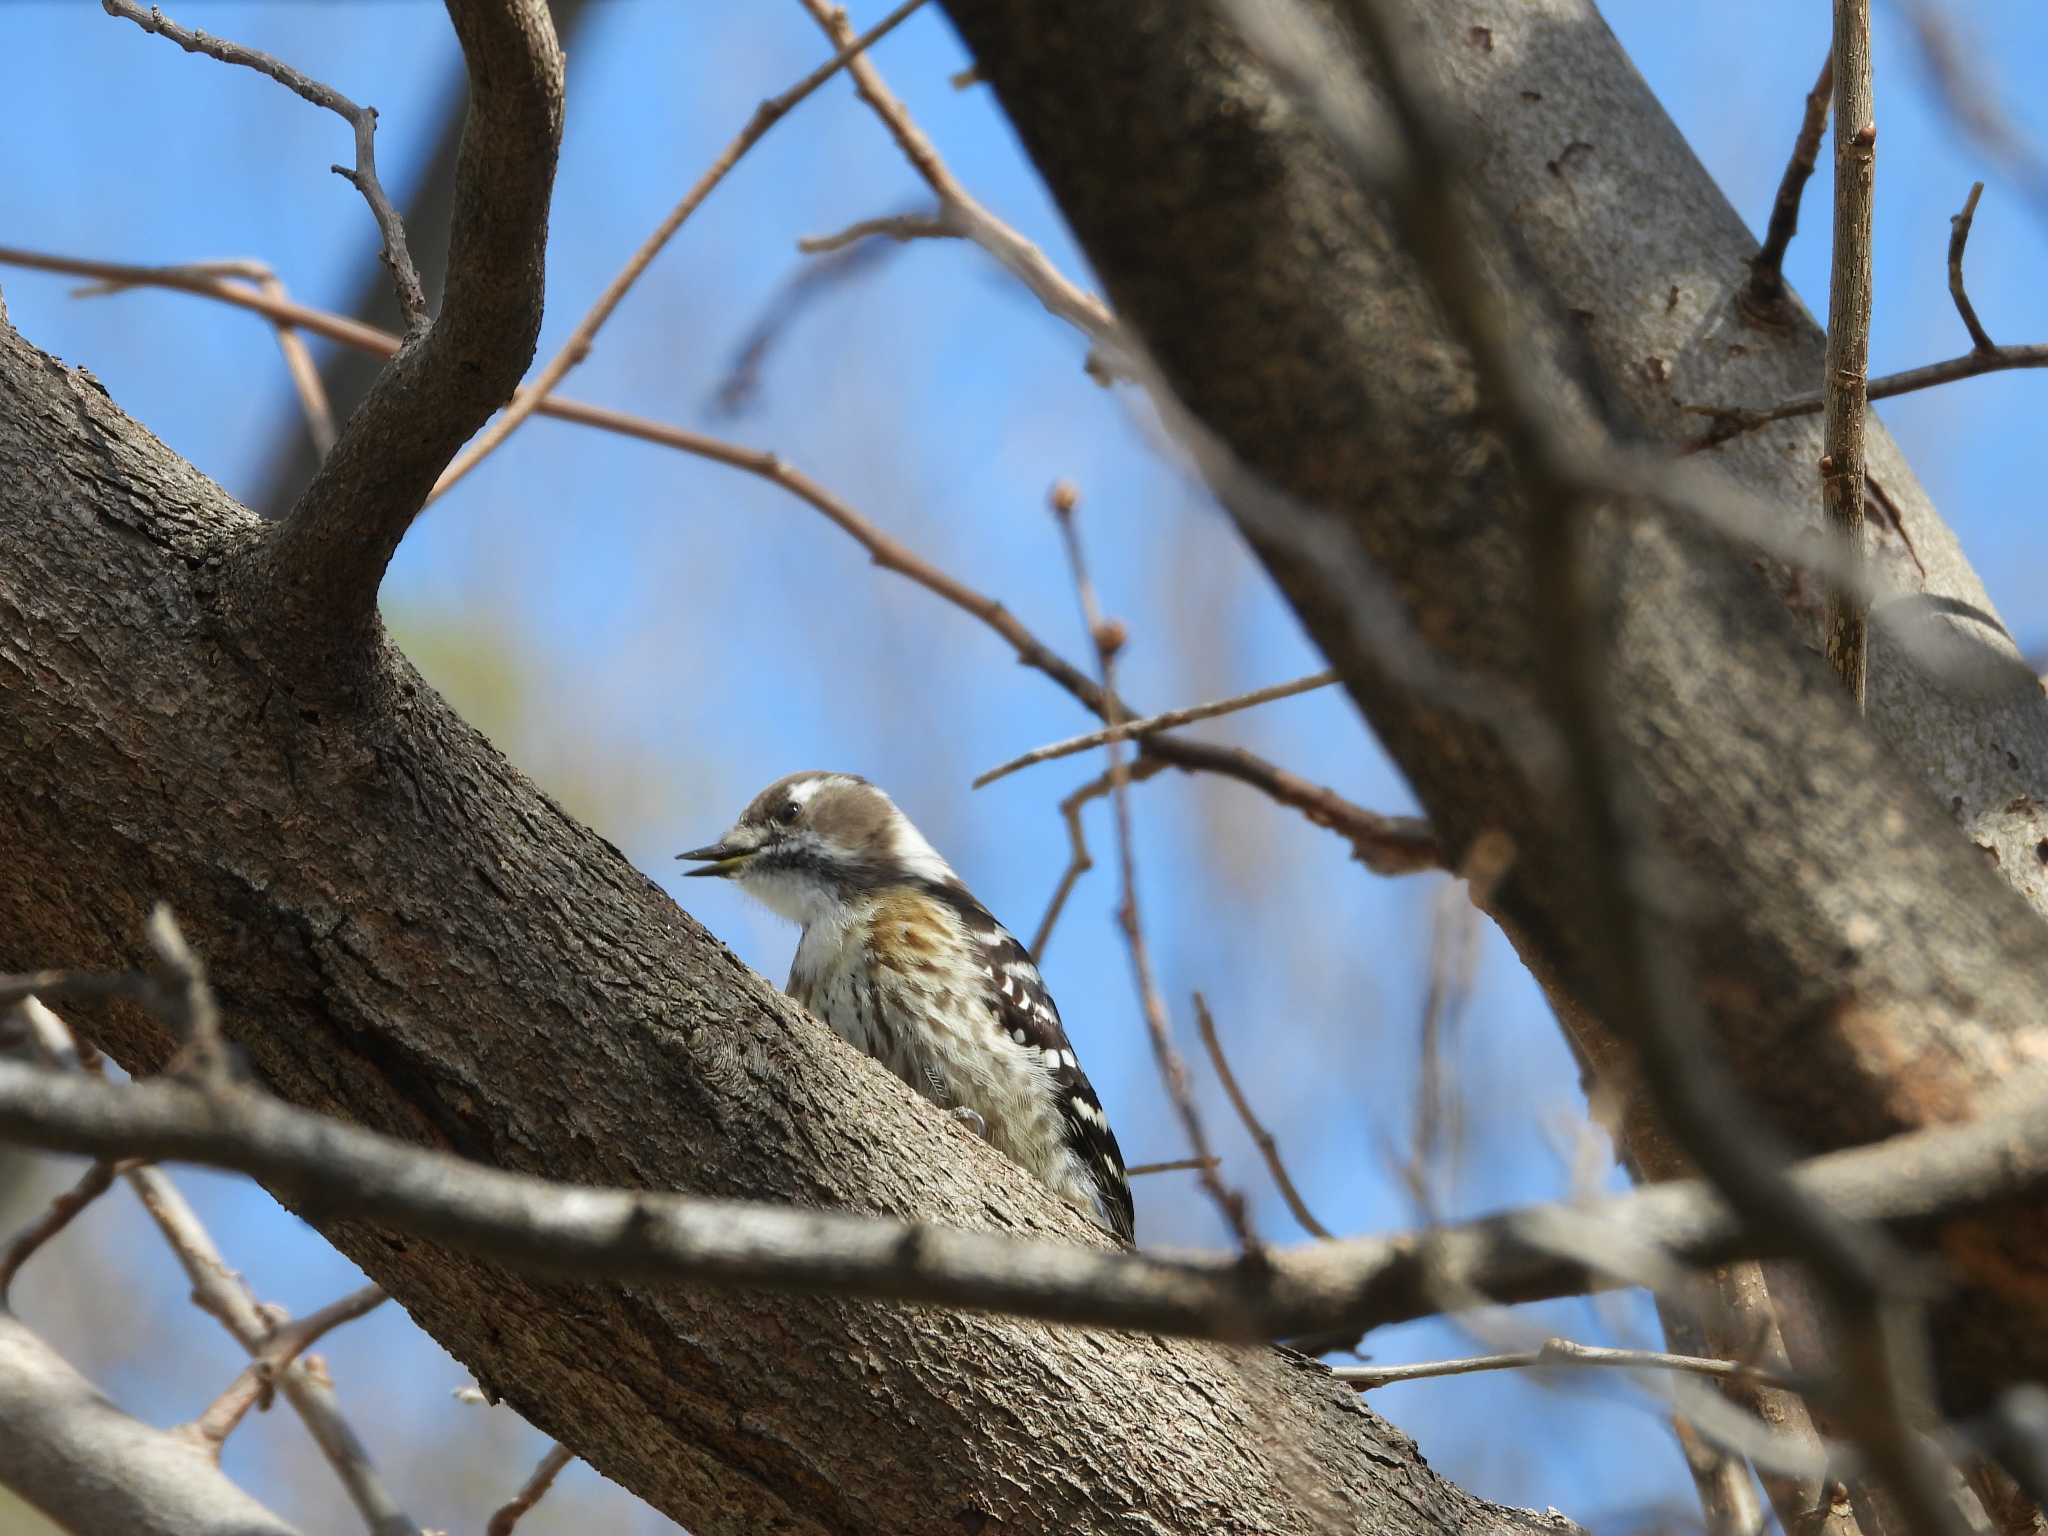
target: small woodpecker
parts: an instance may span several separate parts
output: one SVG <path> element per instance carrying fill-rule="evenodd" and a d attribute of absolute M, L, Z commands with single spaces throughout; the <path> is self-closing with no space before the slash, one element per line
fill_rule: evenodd
<path fill-rule="evenodd" d="M 786 991 L 847 1041 L 877 1059 L 924 1097 L 953 1113 L 1035 1177 L 1125 1242 L 1134 1238 L 1133 1205 L 1118 1144 L 1030 953 L 985 908 L 883 791 L 854 774 L 808 771 L 785 776 L 761 792 L 721 841 L 677 856 L 704 864 L 688 874 L 727 878 L 802 929 Z"/>

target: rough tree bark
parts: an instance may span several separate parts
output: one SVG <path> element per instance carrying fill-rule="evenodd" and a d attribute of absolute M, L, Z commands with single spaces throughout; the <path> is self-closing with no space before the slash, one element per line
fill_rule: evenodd
<path fill-rule="evenodd" d="M 582 1180 L 873 1211 L 1097 1241 L 1095 1229 L 781 998 L 599 839 L 561 813 L 451 712 L 383 638 L 372 607 L 381 565 L 452 449 L 512 392 L 536 332 L 547 184 L 560 125 L 560 61 L 533 0 L 449 0 L 472 76 L 446 302 L 430 331 L 393 362 L 290 517 L 269 530 L 117 410 L 100 389 L 0 325 L 0 968 L 137 965 L 148 904 L 168 899 L 209 964 L 232 1033 L 265 1083 L 293 1101 L 512 1169 Z M 603 1471 L 699 1532 L 1241 1531 L 1479 1532 L 1526 1528 L 1534 1518 L 1476 1501 L 1429 1472 L 1413 1446 L 1315 1367 L 1280 1356 L 889 1306 L 532 1281 L 310 1209 L 305 1213 L 491 1389 Z M 77 1020 L 129 1070 L 159 1069 L 174 1047 L 158 1020 L 118 1008 Z"/>
<path fill-rule="evenodd" d="M 1084 1225 L 795 1012 L 607 847 L 542 798 L 363 625 L 324 634 L 310 663 L 248 575 L 255 520 L 114 408 L 94 384 L 5 333 L 0 355 L 0 966 L 132 964 L 148 903 L 170 899 L 212 963 L 234 1032 L 265 1081 L 293 1100 L 516 1169 L 601 1181 L 841 1206 L 1089 1239 Z M 341 1221 L 319 1224 L 488 1385 L 606 1472 L 698 1530 L 1304 1530 L 1334 1501 L 1357 1530 L 1505 1529 L 1529 1524 L 1436 1480 L 1399 1434 L 1282 1358 L 883 1307 L 530 1282 Z M 1430 634 L 1475 668 L 1521 677 L 1526 612 L 1506 469 L 1474 424 L 1466 374 L 1366 207 L 1255 67 L 1205 23 L 1163 0 L 954 0 L 950 7 L 1116 296 L 1186 401 L 1278 485 L 1349 512 L 1344 526 L 1397 580 Z M 1647 522 L 1614 534 L 1633 598 L 1624 628 L 1624 719 L 1643 754 L 1670 847 L 1689 861 L 1724 1034 L 1753 1083 L 1827 1144 L 1969 1110 L 1992 1061 L 2019 1061 L 2048 992 L 2048 950 L 2034 921 L 1799 658 L 1794 630 L 1725 550 L 1689 531 Z M 1742 399 L 1794 391 L 1705 372 L 1732 223 L 1591 16 L 1552 2 L 1513 22 L 1439 7 L 1439 42 L 1472 50 L 1471 107 L 1497 138 L 1482 174 L 1519 187 L 1532 268 L 1563 293 L 1591 293 L 1593 364 L 1624 402 L 1641 348 L 1602 312 L 1666 329 L 1661 358 Z M 1348 639 L 1345 589 L 1268 545 L 1273 567 L 1456 842 L 1504 826 L 1521 855 L 1502 902 L 1529 955 L 1567 990 L 1585 959 L 1568 828 L 1485 731 L 1405 693 Z M 1950 559 L 1941 589 L 1970 597 L 1944 534 L 1880 445 L 1875 458 L 1925 560 Z M 113 1010 L 83 1022 L 130 1069 L 161 1066 L 172 1044 L 152 1020 Z M 1606 209 L 1637 176 L 1671 181 L 1574 258 L 1569 193 Z M 1974 781 L 1963 810 L 1983 838 L 2032 852 L 2032 838 Z M 2037 709 L 1999 736 L 2023 779 L 2048 763 Z M 2029 1363 L 1995 1308 L 1984 1326 L 2008 1368 Z M 1757 484 L 1783 493 L 1793 482 L 1757 445 Z M 1967 1382 L 1998 1375 L 1981 1354 L 1952 1349 Z M 1897 1056 L 1922 1065 L 1921 1094 L 1901 1096 Z M 289 607 L 318 615 L 320 592 L 298 587 Z M 1904 738 L 1933 760 L 1935 735 L 1917 725 Z M 1826 1115 L 1800 1093 L 1827 1076 Z M 1682 276 L 1691 296 L 1653 315 Z M 1722 234 L 1685 245 L 1697 217 Z"/>
<path fill-rule="evenodd" d="M 144 964 L 137 938 L 150 901 L 167 898 L 207 957 L 232 1033 L 265 1083 L 291 1100 L 508 1168 L 581 1180 L 847 1208 L 1090 1241 L 1092 1228 L 789 1004 L 598 838 L 550 804 L 385 647 L 356 702 L 305 707 L 281 689 L 217 602 L 216 566 L 252 531 L 252 517 L 116 409 L 87 376 L 43 356 L 10 331 L 0 336 L 0 716 L 0 966 Z M 1505 1531 L 1531 1518 L 1476 1502 L 1427 1470 L 1410 1443 L 1317 1370 L 1268 1351 L 1242 1352 L 890 1306 L 537 1282 L 310 1211 L 305 1212 L 487 1386 L 615 1479 L 698 1532 L 1040 1530 L 1237 1532 L 1312 1530 L 1326 1502 L 1359 1532 Z M 131 1071 L 161 1068 L 174 1045 L 157 1022 L 136 1012 L 78 1015 Z"/>
<path fill-rule="evenodd" d="M 1382 209 L 1218 14 L 1158 0 L 944 0 L 1129 326 L 1184 406 L 1252 472 L 1299 505 L 1220 485 L 1244 532 L 1404 769 L 1454 856 L 1485 829 L 1505 829 L 1517 852 L 1496 909 L 1587 1061 L 1625 1101 L 1626 1140 L 1653 1177 L 1684 1166 L 1631 1089 L 1628 1047 L 1592 1015 L 1605 942 L 1579 822 L 1501 722 L 1451 708 L 1359 639 L 1359 587 L 1319 538 L 1372 562 L 1415 630 L 1467 676 L 1539 701 L 1545 664 L 1517 476 L 1482 413 L 1471 371 Z M 1899 520 L 1874 519 L 1885 576 L 1923 613 L 1927 646 L 1977 661 L 1971 685 L 1876 638 L 1866 731 L 1812 652 L 1821 588 L 1686 519 L 1640 511 L 1603 516 L 1604 578 L 1617 595 L 1611 704 L 1653 826 L 1667 910 L 1723 1051 L 1746 1090 L 1797 1146 L 1827 1148 L 1976 1113 L 2000 1094 L 2035 1088 L 2048 1050 L 2047 708 L 1963 557 L 1888 437 L 1873 429 L 1870 464 Z M 1585 430 L 1676 446 L 1702 430 L 1680 403 L 1767 404 L 1817 387 L 1823 338 L 1804 314 L 1768 328 L 1734 304 L 1754 243 L 1585 0 L 1376 0 L 1451 104 L 1481 217 L 1509 248 L 1495 274 L 1529 322 L 1528 359 Z M 1956 1227 L 1941 1239 L 1971 1283 L 1940 1312 L 1943 1382 L 1960 1403 L 2048 1367 L 2040 1275 L 2048 1271 L 2048 1212 L 1997 1228 Z M 1781 510 L 1788 533 L 1818 523 L 1818 418 L 1743 437 L 1714 456 L 1739 484 Z M 1313 13 L 1341 34 L 1342 3 Z"/>

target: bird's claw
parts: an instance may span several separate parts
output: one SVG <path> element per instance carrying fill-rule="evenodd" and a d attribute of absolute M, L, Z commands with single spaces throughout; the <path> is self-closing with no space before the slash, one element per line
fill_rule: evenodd
<path fill-rule="evenodd" d="M 956 1106 L 949 1111 L 950 1115 L 978 1138 L 986 1140 L 987 1135 L 985 1119 L 976 1111 L 966 1106 Z"/>

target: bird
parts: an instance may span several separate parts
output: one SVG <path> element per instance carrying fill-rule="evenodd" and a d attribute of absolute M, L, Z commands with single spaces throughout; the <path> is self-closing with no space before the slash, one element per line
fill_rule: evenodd
<path fill-rule="evenodd" d="M 1026 947 L 1001 925 L 884 791 L 856 774 L 814 770 L 788 774 L 761 791 L 721 840 L 676 856 L 700 865 L 687 875 L 725 878 L 801 929 L 786 991 L 821 1021 L 989 1143 L 1128 1246 L 1135 1240 L 1133 1204 L 1121 1152 L 1102 1105 L 1081 1067 L 1044 980 Z"/>

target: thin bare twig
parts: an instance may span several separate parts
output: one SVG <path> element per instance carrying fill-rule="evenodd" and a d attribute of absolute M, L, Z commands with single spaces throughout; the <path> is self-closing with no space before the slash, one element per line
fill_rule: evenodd
<path fill-rule="evenodd" d="M 1275 1139 L 1260 1121 L 1248 1102 L 1223 1051 L 1210 1010 L 1202 993 L 1196 992 L 1193 1000 L 1200 1033 L 1217 1075 L 1241 1121 L 1255 1144 L 1296 1221 L 1313 1236 L 1328 1240 L 1335 1236 L 1307 1208 L 1282 1159 Z"/>
<path fill-rule="evenodd" d="M 1980 181 L 1973 183 L 1962 210 L 1950 220 L 1952 226 L 1948 252 L 1949 289 L 1957 311 L 1971 337 L 1976 353 L 1996 354 L 1999 350 L 1981 323 L 1966 292 L 1963 267 L 1965 251 L 1984 184 Z"/>
<path fill-rule="evenodd" d="M 925 0 L 905 0 L 867 32 L 843 45 L 836 55 L 782 92 L 761 102 L 741 130 L 679 202 L 631 256 L 537 378 L 442 472 L 427 500 L 428 505 L 447 492 L 524 423 L 564 376 L 587 356 L 597 334 L 646 268 L 745 154 L 784 116 L 918 9 Z"/>
<path fill-rule="evenodd" d="M 890 91 L 870 58 L 857 58 L 848 71 L 862 100 L 868 104 L 913 168 L 937 196 L 943 233 L 968 240 L 982 248 L 1031 292 L 1048 312 L 1072 325 L 1092 341 L 1089 369 L 1100 381 L 1134 376 L 1127 345 L 1108 306 L 1067 279 L 1039 248 L 977 201 L 956 178 L 897 97 Z M 805 8 L 835 43 L 846 46 L 854 33 L 844 11 L 830 0 L 801 0 Z M 882 219 L 870 233 L 886 233 L 897 239 L 912 238 Z"/>
<path fill-rule="evenodd" d="M 1781 1374 L 1764 1371 L 1733 1361 L 1648 1350 L 1586 1345 L 1562 1338 L 1550 1338 L 1534 1349 L 1422 1363 L 1336 1367 L 1332 1372 L 1339 1381 L 1363 1393 L 1395 1383 L 1509 1369 L 1565 1365 L 1577 1367 L 1668 1370 L 1728 1380 L 1740 1380 L 1796 1391 L 1800 1384 Z"/>
<path fill-rule="evenodd" d="M 884 237 L 900 242 L 924 239 L 963 238 L 964 230 L 943 213 L 937 215 L 910 213 L 863 219 L 829 235 L 801 238 L 798 242 L 799 252 L 808 255 L 832 254 L 872 237 Z"/>
<path fill-rule="evenodd" d="M 1866 400 L 1874 402 L 1999 372 L 2048 368 L 2048 344 L 1996 345 L 1991 352 L 1977 351 L 1871 379 L 1865 392 Z M 1687 413 L 1713 418 L 1715 426 L 1680 450 L 1684 455 L 1706 451 L 1748 432 L 1781 421 L 1819 414 L 1825 409 L 1825 397 L 1819 393 L 1796 397 L 1771 408 L 1686 405 Z"/>
<path fill-rule="evenodd" d="M 113 974 L 46 970 L 15 975 L 0 975 L 0 1006 L 27 1003 L 39 998 L 105 999 L 122 998 L 150 1004 L 154 1002 L 158 984 L 154 978 L 132 973 Z"/>
<path fill-rule="evenodd" d="M 275 1327 L 274 1315 L 261 1307 L 229 1266 L 194 1211 L 167 1174 L 152 1166 L 131 1172 L 127 1182 L 164 1237 L 191 1284 L 194 1304 L 217 1319 L 252 1356 L 262 1352 Z M 312 1370 L 303 1359 L 289 1364 L 279 1376 L 279 1387 L 342 1482 L 373 1536 L 420 1536 L 420 1528 L 391 1496 L 362 1441 L 343 1415 L 327 1372 Z"/>
<path fill-rule="evenodd" d="M 778 346 L 801 314 L 833 289 L 847 285 L 863 275 L 878 269 L 893 253 L 884 243 L 855 243 L 824 254 L 787 272 L 732 351 L 732 360 L 709 396 L 721 416 L 735 417 L 759 396 L 770 353 Z"/>
<path fill-rule="evenodd" d="M 382 1288 L 372 1283 L 302 1318 L 273 1328 L 260 1351 L 188 1429 L 216 1460 L 224 1443 L 253 1406 L 268 1406 L 279 1374 L 326 1333 L 373 1310 L 388 1298 Z"/>
<path fill-rule="evenodd" d="M 999 599 L 977 591 L 934 567 L 780 457 L 629 413 L 551 396 L 534 407 L 540 413 L 663 446 L 761 477 L 816 509 L 866 550 L 878 566 L 905 577 L 986 624 L 1011 646 L 1022 663 L 1043 673 L 1094 714 L 1105 714 L 1100 690 L 1090 677 L 1039 641 Z M 1380 815 L 1241 748 L 1163 736 L 1141 739 L 1133 781 L 1163 766 L 1231 778 L 1300 813 L 1313 824 L 1344 837 L 1357 861 L 1381 875 L 1410 874 L 1441 866 L 1441 853 L 1429 825 L 1417 818 Z M 391 356 L 399 339 L 377 328 L 225 282 L 195 277 L 188 270 L 92 261 L 0 246 L 0 264 L 165 287 L 224 302 L 364 350 Z M 1125 719 L 1141 713 L 1119 705 Z"/>
<path fill-rule="evenodd" d="M 1480 256 L 1487 242 L 1458 199 L 1455 152 L 1411 69 L 1397 29 L 1378 0 L 1354 0 L 1345 10 L 1373 66 L 1400 153 L 1391 171 L 1385 145 L 1360 141 L 1344 122 L 1324 119 L 1343 140 L 1356 175 L 1388 197 L 1408 249 L 1470 360 L 1521 482 L 1528 509 L 1529 573 L 1538 640 L 1551 660 L 1551 712 L 1567 755 L 1566 805 L 1580 827 L 1600 935 L 1593 1000 L 1611 1024 L 1628 1029 L 1656 1104 L 1688 1154 L 1754 1227 L 1780 1230 L 1796 1241 L 1846 1321 L 1845 1367 L 1859 1436 L 1924 1531 L 1954 1529 L 1936 1466 L 1912 1427 L 1926 1399 L 1927 1363 L 1918 1307 L 1898 1289 L 1903 1257 L 1886 1235 L 1846 1220 L 1785 1175 L 1786 1152 L 1760 1121 L 1709 1047 L 1696 991 L 1683 974 L 1679 944 L 1664 930 L 1634 803 L 1636 790 L 1611 720 L 1608 677 L 1610 637 L 1598 581 L 1593 513 L 1605 494 L 1578 472 L 1575 439 L 1584 422 L 1561 418 L 1549 385 L 1522 365 L 1523 347 L 1515 316 Z M 1842 83 L 1858 69 L 1839 25 L 1835 45 L 1838 124 L 1852 124 L 1847 140 L 1875 139 L 1866 92 L 1845 101 Z M 1837 185 L 1855 174 L 1845 153 Z M 1830 351 L 1831 383 L 1843 360 Z M 1861 512 L 1860 454 L 1855 511 Z M 1854 370 L 1859 403 L 1864 370 Z"/>
<path fill-rule="evenodd" d="M 14 1013 L 28 1026 L 35 1049 L 49 1066 L 68 1071 L 88 1070 L 86 1053 L 91 1047 L 82 1047 L 61 1019 L 36 997 L 24 999 Z M 98 1052 L 92 1052 L 91 1070 L 100 1070 Z"/>
<path fill-rule="evenodd" d="M 1765 237 L 1757 255 L 1750 260 L 1751 274 L 1742 297 L 1754 312 L 1773 317 L 1784 307 L 1788 295 L 1781 272 L 1784 255 L 1796 233 L 1804 189 L 1816 167 L 1820 144 L 1827 121 L 1833 84 L 1833 54 L 1830 50 L 1806 99 L 1801 125 L 1776 194 Z"/>
<path fill-rule="evenodd" d="M 1255 1231 L 1243 1192 L 1225 1185 L 1195 1102 L 1186 1065 L 1174 1044 L 1166 1008 L 1154 975 L 1139 906 L 1132 824 L 1129 807 L 1129 773 L 1120 739 L 1113 737 L 1105 745 L 1116 834 L 1121 892 L 1117 911 L 1151 1044 L 1164 1084 L 1196 1157 L 1201 1160 L 1199 1181 L 1232 1230 L 1247 1263 L 1264 1267 L 1266 1252 Z M 1121 707 L 1114 688 L 1114 660 L 1125 639 L 1123 625 L 1102 616 L 1074 517 L 1079 494 L 1065 481 L 1054 485 L 1048 499 L 1064 541 L 1084 623 L 1096 649 L 1109 725 L 1117 726 Z"/>
<path fill-rule="evenodd" d="M 1398 1171 L 1419 1207 L 1433 1211 L 1437 1203 L 1430 1191 L 1431 1171 L 1448 1151 L 1454 1152 L 1462 1135 L 1460 1104 L 1444 1065 L 1448 1041 L 1462 1021 L 1476 977 L 1480 936 L 1476 912 L 1488 907 L 1513 858 L 1513 842 L 1505 833 L 1490 828 L 1472 839 L 1457 879 L 1445 881 L 1434 894 L 1429 970 L 1419 1026 L 1416 1109 L 1410 1154 Z"/>
<path fill-rule="evenodd" d="M 13 1282 L 21 1268 L 35 1252 L 69 1225 L 74 1218 L 109 1189 L 114 1179 L 137 1164 L 138 1160 L 111 1161 L 103 1159 L 93 1162 L 71 1188 L 59 1194 L 41 1216 L 29 1223 L 0 1254 L 0 1308 L 5 1306 Z"/>
<path fill-rule="evenodd" d="M 984 773 L 972 781 L 971 788 L 979 789 L 1026 767 L 1070 756 L 1116 741 L 1146 737 L 1183 725 L 1214 718 L 1325 687 L 1339 681 L 1336 671 L 1328 669 L 1303 677 L 1201 705 L 1163 712 L 1143 719 L 1128 721 L 1034 749 Z"/>
<path fill-rule="evenodd" d="M 1212 1156 L 1186 1158 L 1128 1166 L 1125 1171 L 1127 1177 L 1148 1176 L 1170 1172 L 1195 1171 L 1219 1166 L 1219 1159 Z"/>
<path fill-rule="evenodd" d="M 181 1053 L 201 1083 L 216 1089 L 228 1082 L 231 1070 L 218 1007 L 201 961 L 184 938 L 168 905 L 160 902 L 154 906 L 146 926 L 146 937 L 165 969 L 157 1004 L 181 1035 Z"/>
<path fill-rule="evenodd" d="M 1876 130 L 1872 92 L 1869 0 L 1834 0 L 1835 187 L 1834 233 L 1827 340 L 1822 475 L 1824 506 L 1830 525 L 1852 552 L 1860 553 L 1864 532 L 1869 329 L 1872 298 L 1872 218 Z M 1827 658 L 1861 712 L 1865 703 L 1868 657 L 1868 603 L 1845 585 L 1830 584 L 1825 602 L 1824 639 Z"/>
<path fill-rule="evenodd" d="M 429 319 L 423 286 L 409 252 L 402 222 L 377 178 L 374 150 L 376 109 L 360 106 L 337 91 L 268 54 L 175 24 L 153 5 L 146 9 L 130 0 L 100 0 L 107 15 L 128 20 L 190 52 L 202 53 L 224 63 L 248 68 L 268 76 L 313 105 L 335 113 L 350 124 L 355 142 L 355 169 L 334 165 L 332 171 L 351 183 L 366 201 L 378 226 L 382 242 L 381 257 L 391 271 L 409 336 L 425 330 Z"/>
<path fill-rule="evenodd" d="M 1082 785 L 1061 800 L 1058 809 L 1068 833 L 1070 851 L 1069 860 L 1057 884 L 1031 945 L 1032 956 L 1041 963 L 1055 924 L 1078 880 L 1095 866 L 1087 844 L 1082 814 L 1086 804 L 1107 794 L 1111 786 L 1111 777 L 1106 769 L 1102 774 Z M 1145 776 L 1146 762 L 1142 760 L 1132 768 L 1132 782 Z M 1153 763 L 1151 771 L 1156 772 L 1163 764 Z"/>
<path fill-rule="evenodd" d="M 486 1527 L 486 1536 L 510 1536 L 520 1519 L 538 1504 L 550 1489 L 559 1473 L 574 1459 L 573 1453 L 557 1443 L 546 1452 L 527 1481 L 515 1496 L 492 1515 Z"/>

